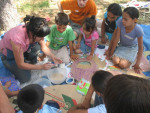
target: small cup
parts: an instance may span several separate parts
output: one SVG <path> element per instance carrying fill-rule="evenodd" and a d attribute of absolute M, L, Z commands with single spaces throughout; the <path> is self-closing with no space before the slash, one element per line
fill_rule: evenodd
<path fill-rule="evenodd" d="M 68 78 L 66 80 L 67 85 L 68 84 L 74 84 L 74 78 L 72 77 Z"/>
<path fill-rule="evenodd" d="M 59 68 L 65 68 L 65 63 L 61 63 L 60 65 L 59 63 Z"/>

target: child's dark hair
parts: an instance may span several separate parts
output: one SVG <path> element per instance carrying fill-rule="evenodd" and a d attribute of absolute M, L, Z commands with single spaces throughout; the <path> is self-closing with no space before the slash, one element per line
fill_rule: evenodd
<path fill-rule="evenodd" d="M 86 18 L 83 23 L 84 26 L 85 24 L 85 30 L 89 32 L 94 31 L 96 28 L 96 22 L 94 14 L 93 16 L 90 17 L 92 18 Z"/>
<path fill-rule="evenodd" d="M 120 74 L 122 75 L 117 75 L 110 79 L 107 84 L 104 94 L 104 101 L 107 111 L 107 113 L 150 113 L 150 81 L 145 79 L 130 75 L 124 74 Z"/>
<path fill-rule="evenodd" d="M 97 91 L 102 94 L 103 94 L 106 87 L 106 85 L 108 81 L 112 76 L 113 78 L 113 76 L 110 72 L 102 70 L 98 71 L 96 71 L 93 76 L 92 79 L 92 84 L 95 90 L 96 91 Z"/>
<path fill-rule="evenodd" d="M 44 97 L 44 91 L 42 87 L 40 85 L 36 84 L 32 84 L 27 86 L 23 88 L 22 88 L 17 97 L 17 102 L 19 107 L 23 112 L 24 113 L 34 113 L 42 104 Z"/>
<path fill-rule="evenodd" d="M 28 35 L 29 35 L 29 31 L 32 32 L 33 40 L 34 43 L 36 36 L 39 37 L 44 37 L 50 33 L 50 27 L 49 29 L 48 24 L 45 18 L 37 17 L 26 15 L 26 18 L 25 16 L 24 20 L 27 30 Z"/>
<path fill-rule="evenodd" d="M 113 3 L 109 5 L 107 9 L 107 12 L 110 12 L 116 16 L 121 16 L 122 14 L 122 10 L 120 5 L 116 3 Z"/>
<path fill-rule="evenodd" d="M 139 16 L 139 12 L 137 8 L 133 7 L 128 7 L 126 8 L 125 8 L 123 12 L 125 12 L 133 19 L 137 18 L 138 20 Z"/>
<path fill-rule="evenodd" d="M 68 25 L 69 21 L 68 15 L 64 13 L 57 13 L 57 15 L 55 17 L 55 23 L 58 25 L 66 25 L 64 26 Z"/>

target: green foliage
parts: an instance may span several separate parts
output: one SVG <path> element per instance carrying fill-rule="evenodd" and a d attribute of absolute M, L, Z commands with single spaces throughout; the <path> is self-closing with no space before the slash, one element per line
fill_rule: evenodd
<path fill-rule="evenodd" d="M 39 2 L 37 2 L 34 0 L 30 0 L 30 2 L 25 2 L 24 0 L 24 3 L 20 4 L 19 8 L 17 5 L 18 9 L 18 11 L 21 12 L 34 12 L 39 10 L 43 10 L 41 9 L 49 7 L 49 1 L 48 0 L 44 0 Z"/>

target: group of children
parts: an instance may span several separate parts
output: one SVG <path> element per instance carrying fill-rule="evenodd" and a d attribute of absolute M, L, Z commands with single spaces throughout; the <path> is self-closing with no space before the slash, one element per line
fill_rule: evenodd
<path fill-rule="evenodd" d="M 150 100 L 149 96 L 150 92 L 150 84 L 149 80 L 130 75 L 124 74 L 117 75 L 113 76 L 113 74 L 107 71 L 99 70 L 100 71 L 96 71 L 92 77 L 91 82 L 91 84 L 85 97 L 85 98 L 81 104 L 78 104 L 68 110 L 68 113 L 149 113 L 150 111 L 150 107 L 149 109 L 150 103 L 149 99 Z M 36 84 L 31 84 L 21 89 L 18 95 L 17 96 L 17 103 L 20 109 L 17 113 L 61 113 L 60 107 L 58 103 L 54 101 L 50 100 L 46 101 L 46 102 L 43 106 L 44 94 L 44 90 L 40 85 Z M 95 102 L 93 107 L 91 107 L 91 102 L 92 96 L 94 92 L 96 93 L 95 98 Z"/>
<path fill-rule="evenodd" d="M 47 41 L 46 43 L 47 45 L 51 50 L 53 54 L 54 54 L 61 59 L 64 63 L 68 64 L 72 58 L 74 60 L 78 59 L 78 56 L 74 54 L 76 54 L 83 53 L 88 55 L 86 59 L 91 60 L 97 47 L 97 43 L 99 39 L 99 35 L 100 35 L 102 43 L 106 43 L 108 39 L 109 41 L 109 47 L 107 51 L 105 52 L 106 58 L 107 59 L 112 59 L 112 62 L 116 65 L 123 69 L 128 67 L 135 62 L 135 64 L 133 65 L 135 72 L 140 73 L 141 68 L 140 67 L 140 61 L 142 56 L 143 48 L 143 38 L 142 40 L 143 34 L 144 34 L 142 29 L 137 23 L 138 18 L 139 16 L 139 12 L 137 8 L 131 7 L 125 8 L 123 12 L 119 4 L 113 3 L 108 6 L 107 11 L 104 15 L 104 18 L 101 26 L 98 26 L 96 20 L 95 16 L 92 16 L 87 18 L 83 21 L 82 26 L 80 29 L 80 34 L 78 38 L 76 40 L 76 37 L 72 29 L 68 24 L 69 24 L 69 20 L 68 16 L 64 13 L 58 13 L 55 18 L 55 22 L 56 24 L 51 27 L 51 33 L 46 37 Z M 98 33 L 97 28 L 101 27 L 101 33 Z M 67 46 L 68 45 L 69 45 L 70 51 L 70 53 L 68 51 Z"/>
<path fill-rule="evenodd" d="M 73 30 L 69 25 L 69 19 L 66 13 L 58 13 L 55 18 L 55 25 L 50 27 L 51 32 L 47 35 L 46 40 L 47 40 L 46 44 L 50 49 L 52 53 L 61 59 L 64 63 L 68 64 L 71 59 L 75 60 L 79 57 L 75 54 L 83 53 L 88 55 L 86 59 L 91 60 L 97 47 L 97 43 L 99 39 L 99 34 L 101 37 L 101 42 L 106 43 L 108 39 L 110 41 L 108 50 L 105 53 L 107 59 L 112 59 L 113 63 L 121 68 L 128 68 L 131 64 L 136 63 L 133 65 L 135 72 L 140 73 L 140 61 L 142 56 L 143 48 L 143 31 L 141 27 L 137 23 L 139 12 L 136 8 L 132 7 L 124 8 L 123 13 L 121 8 L 118 4 L 114 3 L 107 8 L 107 12 L 105 13 L 101 28 L 101 33 L 98 33 L 97 28 L 97 24 L 95 16 L 88 17 L 84 20 L 80 29 L 80 33 L 78 38 L 76 38 L 76 35 Z M 149 106 L 149 97 L 148 95 L 150 87 L 149 81 L 144 79 L 127 75 L 118 75 L 114 77 L 111 73 L 104 71 L 98 71 L 93 75 L 92 79 L 92 83 L 87 94 L 83 103 L 72 108 L 67 113 L 77 113 L 81 112 L 83 113 L 92 112 L 97 113 L 95 112 L 106 113 L 114 113 L 148 113 L 150 110 L 146 107 L 143 108 L 144 105 Z M 49 110 L 60 112 L 57 103 L 54 108 L 52 102 L 49 102 L 40 109 L 39 108 L 42 104 L 44 96 L 44 90 L 38 85 L 30 85 L 15 93 L 16 96 L 18 93 L 18 104 L 21 110 L 17 113 L 34 113 L 35 111 L 39 113 L 44 113 L 44 109 Z M 90 102 L 92 95 L 94 91 L 97 93 L 96 100 L 104 100 L 105 106 L 102 101 L 99 102 L 103 105 L 100 105 L 96 102 L 98 106 L 90 109 Z M 7 91 L 9 85 L 9 81 L 5 86 Z M 70 52 L 68 52 L 68 44 L 69 46 Z M 137 86 L 137 89 L 133 88 Z M 143 98 L 147 97 L 148 99 Z M 143 91 L 143 93 L 139 92 Z M 138 98 L 140 101 L 139 103 Z M 135 107 L 138 106 L 138 108 Z"/>
<path fill-rule="evenodd" d="M 95 72 L 92 78 L 91 83 L 91 84 L 83 102 L 69 109 L 68 113 L 149 113 L 150 111 L 150 107 L 149 109 L 150 104 L 149 100 L 150 100 L 149 96 L 150 88 L 150 84 L 149 80 L 126 74 L 122 74 L 113 76 L 110 72 L 101 70 L 96 72 Z M 91 107 L 91 103 L 93 92 L 95 92 L 96 93 L 95 102 L 93 107 Z"/>

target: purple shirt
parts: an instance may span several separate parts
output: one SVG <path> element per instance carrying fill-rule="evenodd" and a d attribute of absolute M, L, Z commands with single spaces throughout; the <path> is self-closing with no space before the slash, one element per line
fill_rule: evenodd
<path fill-rule="evenodd" d="M 142 37 L 144 33 L 142 28 L 141 28 L 139 24 L 136 24 L 134 28 L 131 32 L 127 33 L 126 32 L 125 28 L 122 23 L 122 18 L 120 18 L 117 22 L 117 26 L 119 27 L 121 31 L 120 38 L 120 44 L 124 46 L 129 46 L 136 45 L 138 43 L 137 38 L 138 38 Z"/>
<path fill-rule="evenodd" d="M 24 25 L 21 25 L 17 26 L 11 29 L 7 32 L 6 33 L 3 38 L 4 39 L 0 40 L 0 50 L 3 50 L 2 53 L 7 56 L 7 49 L 11 50 L 12 52 L 12 46 L 10 42 L 13 41 L 15 44 L 20 46 L 20 48 L 23 52 L 27 51 L 27 50 L 29 46 L 29 39 L 26 28 Z"/>

